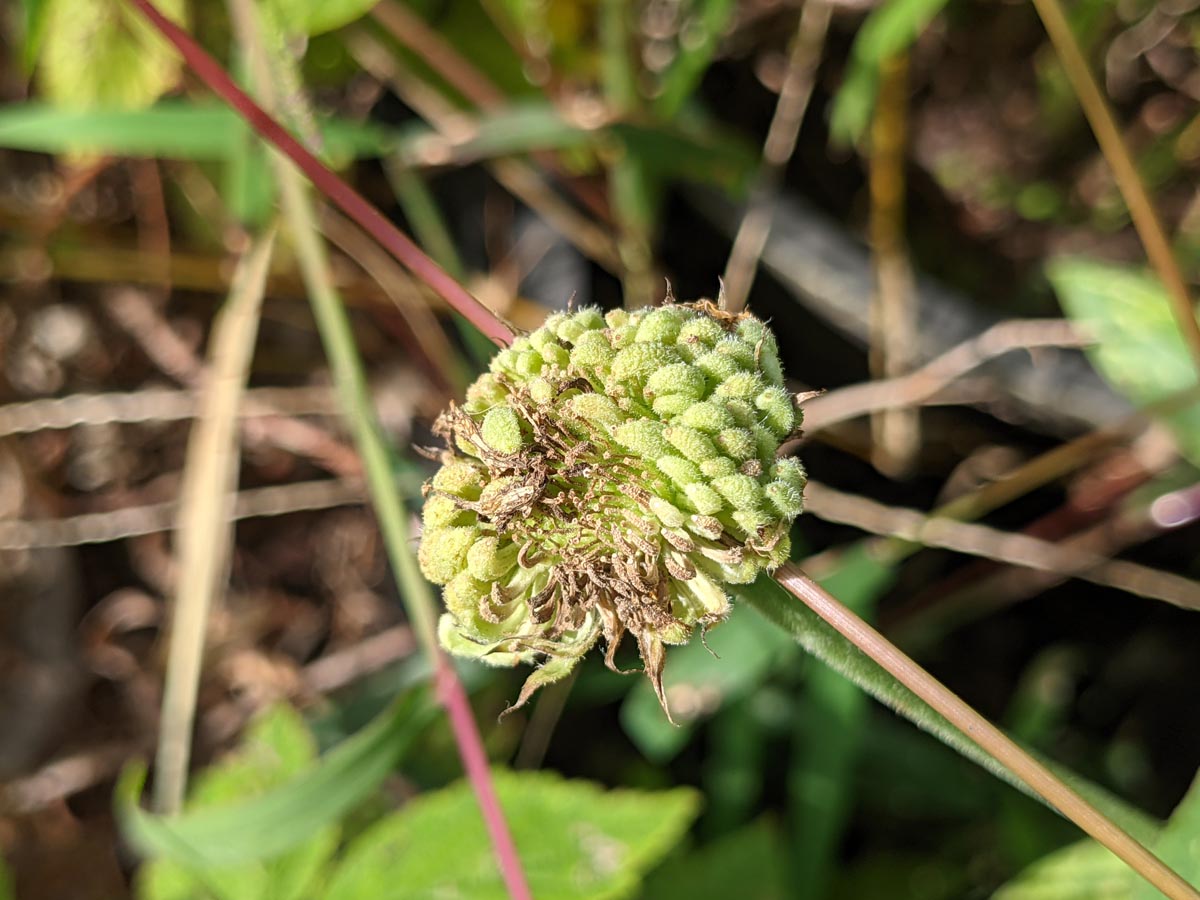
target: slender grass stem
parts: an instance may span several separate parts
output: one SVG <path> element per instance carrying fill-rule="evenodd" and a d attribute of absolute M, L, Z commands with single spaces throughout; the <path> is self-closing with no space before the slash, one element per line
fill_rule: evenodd
<path fill-rule="evenodd" d="M 1113 174 L 1150 261 L 1166 288 L 1176 322 L 1200 371 L 1200 328 L 1191 296 L 1163 225 L 1117 124 L 1114 115 L 1081 50 L 1059 0 L 1032 0 Z"/>
<path fill-rule="evenodd" d="M 311 197 L 295 169 L 283 157 L 275 156 L 273 160 L 281 192 L 281 201 L 322 340 L 329 358 L 333 379 L 363 461 L 368 486 L 390 559 L 417 638 L 432 664 L 438 698 L 448 714 L 466 774 L 476 794 L 502 877 L 513 900 L 531 900 L 532 896 L 493 785 L 485 750 L 465 690 L 436 640 L 436 603 L 412 552 L 407 512 L 393 470 L 391 454 L 377 421 L 366 377 L 345 308 L 334 286 L 326 248 L 320 234 Z M 268 108 L 276 105 L 270 62 L 260 36 L 256 14 L 250 0 L 230 0 L 232 18 Z"/>

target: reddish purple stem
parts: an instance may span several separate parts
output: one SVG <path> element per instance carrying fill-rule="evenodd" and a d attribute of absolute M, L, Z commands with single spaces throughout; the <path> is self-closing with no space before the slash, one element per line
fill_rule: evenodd
<path fill-rule="evenodd" d="M 363 197 L 318 160 L 234 83 L 222 67 L 183 30 L 162 15 L 149 0 L 129 0 L 176 49 L 204 83 L 238 112 L 263 137 L 291 159 L 314 185 L 411 271 L 497 344 L 510 344 L 513 334 L 502 322 L 417 247 Z M 465 691 L 447 658 L 435 646 L 433 663 L 436 693 L 449 718 L 467 778 L 473 786 L 506 887 L 513 900 L 532 900 L 532 896 L 513 840 L 492 783 L 487 756 Z"/>
<path fill-rule="evenodd" d="M 180 53 L 188 65 L 207 86 L 240 114 L 260 135 L 279 149 L 302 171 L 321 192 L 375 239 L 420 280 L 424 282 L 492 341 L 502 346 L 511 343 L 513 336 L 510 329 L 430 258 L 369 202 L 302 146 L 297 140 L 238 87 L 217 61 L 176 24 L 168 19 L 148 0 L 129 0 Z"/>
<path fill-rule="evenodd" d="M 435 688 L 450 720 L 466 775 L 473 786 L 498 864 L 512 900 L 533 900 L 516 848 L 490 777 L 490 767 L 466 692 L 452 665 L 440 650 L 435 650 L 437 657 L 435 664 Z"/>

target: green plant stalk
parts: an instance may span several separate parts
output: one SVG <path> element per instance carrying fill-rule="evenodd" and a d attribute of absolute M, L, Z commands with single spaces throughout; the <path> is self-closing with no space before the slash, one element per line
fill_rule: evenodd
<path fill-rule="evenodd" d="M 1200 893 L 1144 846 L 1102 814 L 1096 808 L 916 663 L 888 642 L 883 636 L 819 586 L 794 564 L 788 563 L 775 572 L 776 581 L 900 682 L 967 736 L 1062 814 L 1124 861 L 1171 900 L 1200 900 Z"/>
<path fill-rule="evenodd" d="M 422 576 L 410 547 L 412 538 L 400 488 L 394 476 L 391 453 L 377 420 L 364 371 L 345 308 L 333 284 L 331 268 L 306 185 L 286 158 L 274 152 L 272 157 L 281 191 L 281 202 L 296 248 L 302 277 L 307 286 L 314 315 L 329 361 L 333 380 L 363 462 L 369 490 L 391 564 L 416 635 L 433 667 L 435 692 L 448 714 L 468 779 L 474 788 L 504 882 L 513 900 L 532 900 L 526 877 L 492 783 L 487 758 L 465 691 L 437 642 L 437 609 L 429 585 Z M 261 40 L 254 8 L 249 0 L 230 0 L 231 14 L 242 45 L 249 56 L 255 76 L 269 106 L 274 106 L 270 64 Z"/>
<path fill-rule="evenodd" d="M 1032 0 L 1076 94 L 1129 210 L 1133 223 L 1150 261 L 1167 290 L 1174 316 L 1197 367 L 1200 372 L 1200 324 L 1185 280 L 1163 225 L 1117 125 L 1114 115 L 1081 50 L 1059 0 Z"/>

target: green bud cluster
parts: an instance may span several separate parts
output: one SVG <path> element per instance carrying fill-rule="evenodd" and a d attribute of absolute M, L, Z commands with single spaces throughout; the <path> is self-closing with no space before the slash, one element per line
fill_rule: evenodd
<path fill-rule="evenodd" d="M 729 613 L 728 584 L 745 584 L 788 559 L 790 522 L 802 511 L 805 472 L 797 460 L 775 455 L 800 422 L 794 399 L 784 387 L 776 340 L 764 323 L 748 314 L 728 315 L 708 301 L 635 311 L 586 309 L 551 316 L 541 328 L 496 354 L 488 371 L 469 389 L 464 403 L 443 413 L 434 429 L 447 443 L 441 468 L 428 484 L 419 559 L 425 576 L 444 587 L 445 612 L 438 633 L 446 649 L 500 666 L 547 660 L 528 680 L 517 705 L 523 704 L 538 686 L 563 677 L 603 635 L 609 664 L 625 633 L 633 634 L 661 702 L 665 645 L 685 643 L 695 628 L 718 624 Z"/>

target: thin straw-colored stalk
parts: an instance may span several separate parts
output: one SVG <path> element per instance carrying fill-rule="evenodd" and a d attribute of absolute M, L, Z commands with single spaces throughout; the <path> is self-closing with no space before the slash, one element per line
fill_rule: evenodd
<path fill-rule="evenodd" d="M 215 93 L 237 111 L 258 134 L 281 151 L 325 196 L 372 236 L 402 263 L 494 342 L 507 345 L 513 338 L 511 330 L 455 280 L 427 256 L 377 209 L 313 155 L 294 137 L 239 88 L 216 60 L 179 26 L 165 17 L 149 0 L 127 0 L 173 45 L 196 75 Z"/>
<path fill-rule="evenodd" d="M 177 535 L 179 560 L 176 595 L 172 611 L 154 787 L 154 804 L 159 813 L 172 814 L 181 808 L 186 786 L 193 726 L 208 619 L 214 595 L 228 563 L 232 534 L 230 499 L 236 485 L 238 469 L 237 432 L 238 408 L 252 357 L 267 272 L 274 241 L 274 230 L 259 238 L 240 262 L 228 300 L 215 321 L 210 352 L 209 378 L 203 388 L 198 417 L 189 438 L 183 474 Z"/>
<path fill-rule="evenodd" d="M 1119 857 L 1172 900 L 1200 900 L 1200 894 L 1151 852 L 1110 820 L 910 658 L 806 575 L 801 569 L 790 563 L 779 568 L 774 577 L 780 584 L 879 665 L 949 721 L 1062 814 Z"/>
<path fill-rule="evenodd" d="M 872 254 L 873 288 L 869 317 L 871 374 L 875 379 L 897 378 L 912 370 L 917 339 L 917 312 L 913 278 L 905 240 L 905 172 L 908 124 L 909 85 L 907 53 L 899 53 L 881 62 L 879 96 L 872 119 L 869 176 L 871 206 L 869 227 Z M 915 464 L 921 443 L 919 407 L 882 410 L 871 416 L 872 462 L 881 472 L 893 476 L 908 474 Z"/>
<path fill-rule="evenodd" d="M 377 421 L 372 400 L 345 307 L 335 288 L 326 248 L 319 231 L 312 199 L 298 173 L 283 157 L 272 156 L 282 203 L 320 334 L 328 356 L 335 385 L 363 461 L 368 487 L 390 559 L 417 638 L 432 664 L 437 697 L 447 712 L 469 782 L 473 786 L 504 882 L 513 900 L 531 900 L 532 896 L 514 843 L 492 783 L 488 761 L 466 692 L 438 643 L 436 633 L 436 606 L 429 584 L 420 573 L 411 546 L 411 536 L 400 488 L 395 479 L 388 446 Z M 272 69 L 260 35 L 256 13 L 250 0 L 230 0 L 230 9 L 239 40 L 247 54 L 260 92 L 269 108 L 277 105 Z"/>
<path fill-rule="evenodd" d="M 1200 371 L 1200 328 L 1191 296 L 1163 225 L 1117 124 L 1113 113 L 1080 48 L 1059 0 L 1032 0 L 1094 133 L 1101 150 L 1110 167 L 1150 261 L 1165 286 L 1177 324 Z"/>
<path fill-rule="evenodd" d="M 745 306 L 772 223 L 772 203 L 787 164 L 794 152 L 798 136 L 810 98 L 832 11 L 832 4 L 825 0 L 808 0 L 803 7 L 774 114 L 763 146 L 761 163 L 748 208 L 738 228 L 724 273 L 725 304 L 728 311 L 737 313 Z"/>

